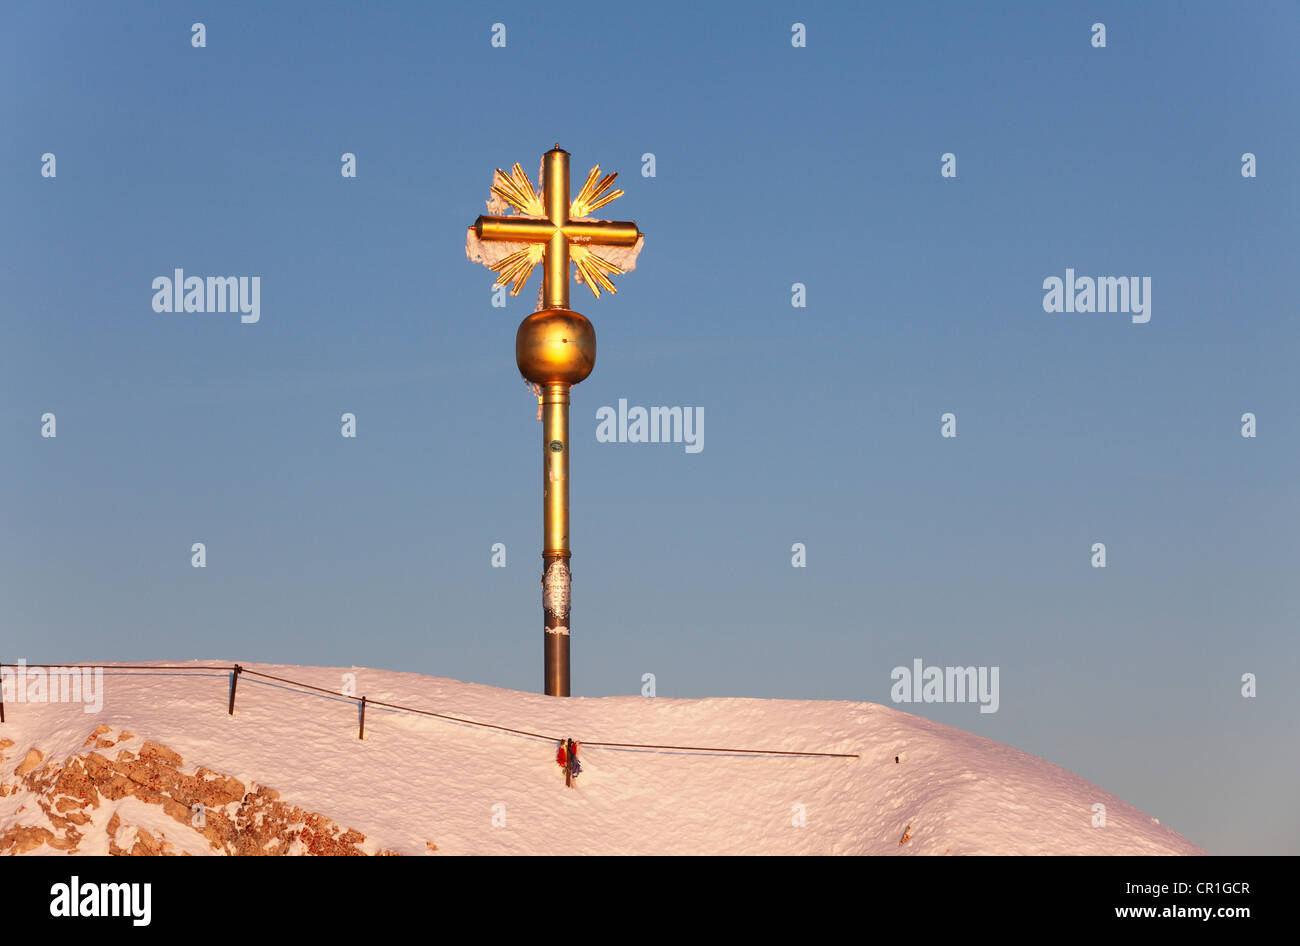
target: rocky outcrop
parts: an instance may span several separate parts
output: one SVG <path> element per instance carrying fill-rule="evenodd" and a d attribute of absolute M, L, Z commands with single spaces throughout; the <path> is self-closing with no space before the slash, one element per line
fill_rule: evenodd
<path fill-rule="evenodd" d="M 58 765 L 33 747 L 0 785 L 0 798 L 24 795 L 6 827 L 0 827 L 0 854 L 23 854 L 43 847 L 69 853 L 85 852 L 95 832 L 106 833 L 108 854 L 144 856 L 189 853 L 205 844 L 209 853 L 235 855 L 364 855 L 365 834 L 339 826 L 326 817 L 284 801 L 275 790 L 204 768 L 185 774 L 180 753 L 124 731 L 112 736 L 109 727 L 100 725 L 87 739 L 81 750 Z M 133 823 L 125 799 L 155 807 L 167 817 L 150 819 L 150 829 Z M 0 739 L 0 759 L 13 742 Z M 103 854 L 102 834 L 94 849 Z M 169 819 L 176 827 L 158 828 Z"/>

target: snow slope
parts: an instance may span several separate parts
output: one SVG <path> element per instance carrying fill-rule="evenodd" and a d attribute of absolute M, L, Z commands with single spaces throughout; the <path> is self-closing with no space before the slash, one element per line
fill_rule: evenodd
<path fill-rule="evenodd" d="M 357 739 L 357 702 L 299 691 L 246 675 L 240 678 L 235 716 L 226 715 L 229 675 L 221 672 L 116 670 L 105 664 L 103 710 L 87 714 L 79 703 L 11 703 L 0 736 L 9 740 L 0 777 L 14 793 L 0 799 L 0 832 L 33 816 L 11 774 L 32 747 L 55 763 L 78 753 L 98 725 L 126 731 L 180 753 L 186 774 L 199 766 L 276 790 L 284 800 L 366 835 L 366 849 L 411 854 L 446 854 L 1205 854 L 1201 849 L 1130 805 L 1066 770 L 1002 744 L 879 705 L 851 702 L 620 697 L 558 699 L 404 672 L 250 664 L 246 667 L 339 692 L 345 673 L 355 674 L 357 695 L 576 740 L 860 753 L 860 759 L 774 757 L 583 746 L 577 789 L 565 788 L 553 742 L 368 706 L 365 741 Z M 183 826 L 130 797 L 95 815 L 98 823 L 118 808 L 122 821 L 167 831 L 179 851 L 202 852 Z M 1094 803 L 1105 804 L 1106 827 L 1092 828 Z"/>

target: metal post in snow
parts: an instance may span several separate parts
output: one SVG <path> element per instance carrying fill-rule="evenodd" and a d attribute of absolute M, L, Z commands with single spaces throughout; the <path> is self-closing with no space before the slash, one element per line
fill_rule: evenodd
<path fill-rule="evenodd" d="M 239 676 L 243 671 L 242 665 L 235 664 L 231 676 L 228 707 L 228 715 L 233 715 L 234 710 L 237 684 Z"/>

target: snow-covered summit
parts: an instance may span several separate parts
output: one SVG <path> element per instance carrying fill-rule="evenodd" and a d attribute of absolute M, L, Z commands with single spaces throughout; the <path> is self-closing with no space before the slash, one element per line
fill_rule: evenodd
<path fill-rule="evenodd" d="M 228 672 L 117 669 L 104 664 L 102 708 L 89 714 L 83 702 L 17 702 L 5 692 L 6 721 L 0 728 L 0 839 L 25 837 L 32 853 L 186 852 L 245 853 L 255 846 L 278 853 L 338 852 L 420 854 L 703 854 L 1205 854 L 1201 849 L 1127 803 L 1056 765 L 985 738 L 875 704 L 819 701 L 618 697 L 560 699 L 408 673 L 364 669 L 255 665 L 245 667 L 357 698 L 306 692 L 245 673 L 238 681 L 235 716 L 227 715 Z M 553 741 L 366 705 L 364 740 L 358 740 L 360 696 L 583 743 L 576 788 L 566 788 Z M 603 748 L 593 742 L 856 753 L 857 759 Z M 214 819 L 230 819 L 224 840 L 192 824 L 195 792 L 209 796 Z M 66 815 L 75 815 L 77 844 L 59 849 L 41 839 L 67 837 Z M 264 824 L 272 809 L 285 821 L 272 839 Z"/>

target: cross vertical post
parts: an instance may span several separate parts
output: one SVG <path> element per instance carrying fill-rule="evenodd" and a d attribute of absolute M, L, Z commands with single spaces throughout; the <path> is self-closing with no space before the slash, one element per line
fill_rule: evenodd
<path fill-rule="evenodd" d="M 544 206 L 547 218 L 556 226 L 549 240 L 545 254 L 543 306 L 547 308 L 569 308 L 568 239 L 563 228 L 568 221 L 569 201 L 569 154 L 557 147 L 545 155 L 543 167 Z"/>

